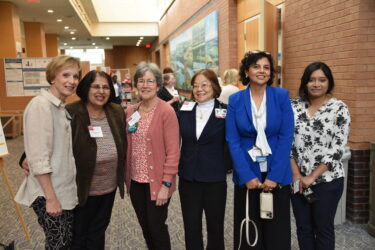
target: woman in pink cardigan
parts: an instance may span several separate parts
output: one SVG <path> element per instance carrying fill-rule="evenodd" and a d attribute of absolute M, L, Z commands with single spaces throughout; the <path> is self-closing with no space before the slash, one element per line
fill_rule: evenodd
<path fill-rule="evenodd" d="M 178 171 L 179 153 L 179 127 L 176 115 L 172 107 L 162 100 L 157 97 L 157 93 L 162 83 L 162 76 L 159 69 L 156 64 L 151 63 L 141 62 L 137 67 L 134 77 L 134 81 L 138 90 L 141 102 L 130 107 L 126 110 L 127 124 L 127 136 L 128 142 L 127 157 L 125 171 L 125 180 L 128 191 L 139 222 L 141 226 L 148 249 L 171 249 L 170 239 L 167 225 L 165 223 L 167 218 L 169 201 L 176 188 L 176 174 Z"/>

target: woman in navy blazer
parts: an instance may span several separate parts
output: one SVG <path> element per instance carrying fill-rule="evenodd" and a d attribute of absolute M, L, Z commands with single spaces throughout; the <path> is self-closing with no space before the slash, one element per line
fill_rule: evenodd
<path fill-rule="evenodd" d="M 226 136 L 234 165 L 233 180 L 235 185 L 234 200 L 234 249 L 249 249 L 255 238 L 255 231 L 252 226 L 248 232 L 244 229 L 241 236 L 241 223 L 246 215 L 246 199 L 249 194 L 249 218 L 255 222 L 258 229 L 258 241 L 252 249 L 270 249 L 287 250 L 291 249 L 290 236 L 290 187 L 292 176 L 289 157 L 293 138 L 294 120 L 288 91 L 280 88 L 270 87 L 274 74 L 273 60 L 269 53 L 260 51 L 252 51 L 246 53 L 241 62 L 240 73 L 241 80 L 245 86 L 249 83 L 249 87 L 230 96 L 226 121 Z M 262 191 L 273 192 L 273 219 L 260 219 L 260 201 L 259 196 Z M 247 232 L 250 236 L 250 243 L 246 239 Z"/>
<path fill-rule="evenodd" d="M 193 87 L 193 98 L 196 102 L 188 108 L 186 103 L 182 105 L 183 107 L 179 112 L 180 133 L 182 138 L 181 155 L 179 166 L 179 191 L 184 224 L 186 249 L 199 250 L 204 249 L 202 231 L 202 216 L 204 210 L 207 223 L 207 249 L 213 249 L 217 250 L 224 249 L 224 219 L 227 187 L 226 180 L 226 172 L 228 159 L 224 155 L 226 145 L 225 136 L 225 125 L 226 105 L 219 102 L 216 98 L 220 96 L 221 90 L 216 74 L 212 70 L 204 69 L 197 72 L 193 77 L 191 83 Z"/>

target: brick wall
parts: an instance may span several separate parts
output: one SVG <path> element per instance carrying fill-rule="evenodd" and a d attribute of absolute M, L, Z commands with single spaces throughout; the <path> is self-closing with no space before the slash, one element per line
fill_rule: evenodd
<path fill-rule="evenodd" d="M 166 64 L 165 57 L 166 53 L 163 48 L 163 44 L 168 42 L 176 37 L 215 10 L 218 10 L 219 40 L 219 73 L 222 74 L 227 68 L 237 68 L 237 27 L 236 23 L 237 15 L 236 9 L 237 5 L 235 0 L 194 0 L 192 1 L 176 0 L 171 7 L 167 14 L 164 16 L 159 25 L 159 30 L 160 34 L 159 39 L 159 45 L 160 53 L 161 68 L 165 68 Z"/>
<path fill-rule="evenodd" d="M 370 150 L 351 150 L 351 159 L 349 162 L 348 174 L 347 178 L 348 182 L 347 191 L 346 218 L 352 221 L 358 223 L 367 223 L 369 218 L 369 177 L 370 169 L 369 171 Z"/>
<path fill-rule="evenodd" d="M 348 104 L 351 115 L 351 128 L 349 142 L 351 148 L 352 157 L 349 163 L 347 205 L 347 218 L 355 222 L 362 223 L 367 222 L 368 216 L 369 181 L 368 177 L 369 169 L 369 142 L 375 140 L 375 1 L 371 0 L 285 0 L 284 46 L 284 64 L 283 73 L 284 77 L 283 86 L 291 91 L 292 96 L 296 96 L 303 70 L 308 64 L 314 61 L 324 61 L 331 67 L 335 80 L 334 96 Z"/>

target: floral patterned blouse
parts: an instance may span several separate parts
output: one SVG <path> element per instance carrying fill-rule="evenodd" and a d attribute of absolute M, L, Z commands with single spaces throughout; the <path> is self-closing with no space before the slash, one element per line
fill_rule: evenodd
<path fill-rule="evenodd" d="M 136 132 L 132 134 L 131 138 L 132 140 L 133 149 L 131 153 L 131 179 L 141 183 L 148 183 L 149 181 L 147 158 L 146 149 L 146 139 L 149 127 L 153 118 L 154 113 L 156 105 L 151 111 L 142 115 L 139 121 L 138 128 Z"/>
<path fill-rule="evenodd" d="M 335 98 L 329 100 L 316 111 L 313 117 L 310 117 L 308 110 L 309 103 L 299 98 L 292 99 L 292 105 L 294 113 L 295 123 L 295 132 L 291 155 L 296 162 L 302 175 L 307 177 L 321 162 L 328 166 L 330 170 L 324 172 L 321 176 L 317 178 L 314 184 L 325 182 L 329 182 L 333 180 L 344 176 L 344 171 L 342 159 L 348 139 L 350 119 L 349 111 L 347 105 L 343 102 Z"/>

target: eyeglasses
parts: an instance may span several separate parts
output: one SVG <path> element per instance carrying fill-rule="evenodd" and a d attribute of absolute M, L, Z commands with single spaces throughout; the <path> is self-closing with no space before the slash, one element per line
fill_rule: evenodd
<path fill-rule="evenodd" d="M 207 89 L 207 88 L 211 87 L 211 84 L 207 82 L 202 82 L 200 83 L 194 83 L 192 87 L 194 88 L 192 89 L 198 89 L 199 87 L 203 89 Z"/>
<path fill-rule="evenodd" d="M 91 85 L 91 88 L 95 89 L 97 91 L 101 90 L 105 91 L 109 91 L 110 89 L 111 88 L 107 85 L 102 86 L 100 85 Z"/>
<path fill-rule="evenodd" d="M 141 85 L 145 85 L 150 86 L 156 83 L 156 80 L 154 79 L 148 79 L 146 80 L 142 79 L 138 79 L 137 84 Z"/>

